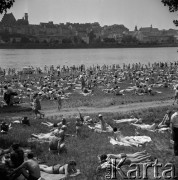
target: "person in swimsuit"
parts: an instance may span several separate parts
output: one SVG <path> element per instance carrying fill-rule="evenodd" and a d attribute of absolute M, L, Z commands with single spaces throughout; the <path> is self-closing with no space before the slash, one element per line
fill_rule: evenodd
<path fill-rule="evenodd" d="M 67 177 L 70 176 L 72 174 L 77 172 L 76 166 L 76 162 L 74 161 L 69 161 L 67 164 L 63 165 L 58 164 L 53 166 L 41 165 L 40 166 L 40 170 L 50 174 L 64 174 L 66 178 Z"/>
<path fill-rule="evenodd" d="M 39 114 L 41 119 L 43 116 L 44 118 L 44 113 L 42 113 L 40 112 L 41 108 L 41 104 L 38 96 L 38 93 L 35 93 L 33 97 L 33 104 L 32 102 L 33 107 L 32 108 L 35 114 L 35 118 L 37 118 L 38 113 Z"/>
<path fill-rule="evenodd" d="M 98 116 L 100 120 L 101 126 L 101 130 L 104 131 L 106 130 L 106 124 L 105 120 L 104 120 L 102 115 L 100 113 Z"/>
<path fill-rule="evenodd" d="M 164 116 L 162 121 L 161 122 L 158 126 L 160 128 L 166 127 L 170 127 L 170 124 L 172 112 L 173 111 L 167 110 L 165 116 Z"/>
<path fill-rule="evenodd" d="M 52 137 L 49 143 L 49 151 L 52 153 L 57 153 L 58 155 L 63 152 L 67 153 L 67 149 L 65 145 L 65 135 L 64 131 L 62 131 L 57 135 L 59 136 L 55 135 L 56 136 Z"/>
<path fill-rule="evenodd" d="M 123 154 L 125 153 L 119 154 L 115 154 L 117 155 L 111 154 L 104 154 L 98 157 L 99 158 L 99 162 L 100 164 L 97 168 L 97 173 L 101 173 L 105 171 L 106 169 L 107 171 L 108 165 L 114 168 L 120 168 L 124 165 L 129 165 L 133 163 L 139 163 L 143 162 L 147 160 L 150 160 L 151 156 L 152 155 L 144 154 L 144 151 L 142 155 L 142 152 L 138 152 L 138 153 L 132 155 L 128 154 Z"/>

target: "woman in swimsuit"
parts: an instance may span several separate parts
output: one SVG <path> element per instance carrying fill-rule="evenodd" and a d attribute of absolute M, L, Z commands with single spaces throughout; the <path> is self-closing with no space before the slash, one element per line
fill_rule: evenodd
<path fill-rule="evenodd" d="M 40 170 L 50 174 L 64 174 L 65 176 L 66 177 L 67 177 L 72 174 L 77 172 L 76 167 L 76 162 L 74 161 L 69 161 L 67 164 L 63 165 L 58 164 L 53 166 L 41 165 L 40 166 Z"/>

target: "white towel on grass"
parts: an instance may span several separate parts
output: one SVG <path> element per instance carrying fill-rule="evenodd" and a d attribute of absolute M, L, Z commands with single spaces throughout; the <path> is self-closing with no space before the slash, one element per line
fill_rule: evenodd
<path fill-rule="evenodd" d="M 137 146 L 142 145 L 148 142 L 151 142 L 151 138 L 147 136 L 126 136 L 120 139 L 122 140 L 119 141 L 115 140 L 112 136 L 110 139 L 110 143 L 114 145 L 127 146 L 134 146 L 139 147 Z"/>
<path fill-rule="evenodd" d="M 120 123 L 131 122 L 135 122 L 139 120 L 136 118 L 130 118 L 126 119 L 115 120 L 114 119 L 115 123 L 119 124 Z"/>

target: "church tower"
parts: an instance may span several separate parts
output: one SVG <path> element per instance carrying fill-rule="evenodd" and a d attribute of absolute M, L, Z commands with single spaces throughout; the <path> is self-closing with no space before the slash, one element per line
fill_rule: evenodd
<path fill-rule="evenodd" d="M 25 21 L 28 21 L 28 13 L 25 13 Z"/>

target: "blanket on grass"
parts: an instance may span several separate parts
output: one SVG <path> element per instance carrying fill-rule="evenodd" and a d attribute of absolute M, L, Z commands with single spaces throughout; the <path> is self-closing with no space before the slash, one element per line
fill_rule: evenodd
<path fill-rule="evenodd" d="M 110 143 L 113 145 L 128 146 L 137 146 L 135 147 L 141 146 L 148 142 L 151 142 L 151 138 L 147 136 L 126 136 L 122 138 L 121 139 L 120 141 L 116 140 L 112 137 L 110 137 Z"/>
<path fill-rule="evenodd" d="M 41 179 L 39 180 L 64 180 L 64 174 L 49 174 L 42 171 L 41 172 Z M 77 169 L 77 172 L 73 174 L 71 174 L 69 178 L 66 179 L 74 179 L 72 180 L 77 179 L 75 178 L 81 174 L 81 173 L 79 169 Z"/>

